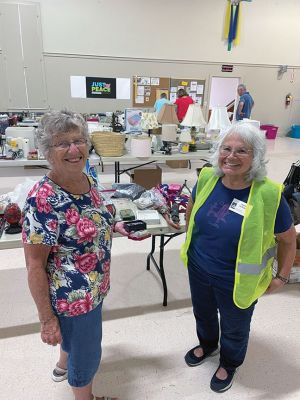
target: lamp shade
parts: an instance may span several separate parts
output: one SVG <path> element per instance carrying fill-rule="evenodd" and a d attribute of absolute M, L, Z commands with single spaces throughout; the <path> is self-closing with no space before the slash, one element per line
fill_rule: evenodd
<path fill-rule="evenodd" d="M 156 113 L 144 113 L 143 111 L 141 119 L 141 129 L 146 130 L 158 128 L 158 123 L 156 115 Z"/>
<path fill-rule="evenodd" d="M 231 125 L 231 123 L 228 116 L 227 109 L 226 107 L 213 107 L 212 110 L 208 125 L 206 129 L 209 130 L 218 130 L 222 131 L 228 129 Z"/>
<path fill-rule="evenodd" d="M 186 114 L 182 122 L 181 121 L 181 125 L 191 127 L 202 127 L 206 126 L 206 121 L 205 121 L 202 113 L 201 106 L 200 104 L 190 104 Z"/>
<path fill-rule="evenodd" d="M 177 136 L 177 125 L 173 124 L 163 124 L 162 127 L 162 133 L 161 138 L 163 141 L 167 141 L 176 142 Z"/>
<path fill-rule="evenodd" d="M 152 139 L 147 136 L 139 136 L 135 137 L 131 137 L 131 145 L 130 152 L 133 157 L 150 157 L 151 155 L 151 140 Z"/>
<path fill-rule="evenodd" d="M 179 124 L 179 122 L 176 113 L 176 106 L 172 104 L 164 104 L 161 109 L 157 117 L 157 121 L 161 124 Z"/>

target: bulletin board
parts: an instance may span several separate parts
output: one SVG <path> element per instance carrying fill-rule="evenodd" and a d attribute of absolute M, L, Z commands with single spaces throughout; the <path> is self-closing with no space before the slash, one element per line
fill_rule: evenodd
<path fill-rule="evenodd" d="M 193 98 L 194 102 L 199 104 L 203 107 L 203 101 L 205 89 L 205 80 L 197 79 L 177 79 L 171 78 L 170 83 L 170 90 L 169 99 L 173 102 L 175 102 L 177 97 L 176 96 L 177 91 L 181 88 L 186 90 L 189 96 Z"/>
<path fill-rule="evenodd" d="M 133 107 L 146 108 L 150 108 L 154 106 L 156 100 L 160 98 L 160 93 L 166 93 L 168 99 L 170 92 L 170 78 L 156 77 L 134 76 L 132 81 L 133 83 L 133 97 Z"/>

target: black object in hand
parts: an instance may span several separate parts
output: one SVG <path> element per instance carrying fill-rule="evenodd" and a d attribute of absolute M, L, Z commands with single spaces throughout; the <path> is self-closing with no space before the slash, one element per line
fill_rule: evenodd
<path fill-rule="evenodd" d="M 147 227 L 145 222 L 141 220 L 133 220 L 135 221 L 125 222 L 124 223 L 124 229 L 128 232 L 135 232 L 143 230 L 147 229 L 145 228 Z"/>

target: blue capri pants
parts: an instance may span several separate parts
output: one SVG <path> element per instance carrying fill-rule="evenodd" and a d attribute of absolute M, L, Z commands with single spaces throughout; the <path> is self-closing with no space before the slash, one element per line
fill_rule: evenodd
<path fill-rule="evenodd" d="M 102 331 L 102 301 L 94 310 L 82 315 L 71 317 L 58 316 L 63 340 L 61 345 L 63 350 L 68 353 L 68 381 L 71 386 L 76 387 L 82 387 L 88 385 L 92 380 L 98 369 L 100 363 L 102 350 L 101 351 Z"/>

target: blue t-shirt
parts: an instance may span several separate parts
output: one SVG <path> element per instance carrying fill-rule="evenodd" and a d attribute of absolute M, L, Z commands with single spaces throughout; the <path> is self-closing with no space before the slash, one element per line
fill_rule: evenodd
<path fill-rule="evenodd" d="M 241 120 L 245 118 L 247 118 L 249 119 L 251 114 L 251 110 L 253 106 L 254 102 L 248 91 L 241 96 L 239 102 L 240 102 L 244 103 L 242 109 L 242 114 L 238 114 L 238 110 L 237 108 L 236 116 L 236 120 Z"/>
<path fill-rule="evenodd" d="M 157 100 L 154 105 L 154 109 L 156 113 L 159 113 L 161 109 L 164 104 L 172 104 L 168 99 L 164 98 Z"/>
<path fill-rule="evenodd" d="M 229 210 L 229 206 L 235 198 L 246 203 L 248 199 L 250 191 L 250 187 L 239 190 L 233 190 L 225 187 L 220 179 L 202 207 L 200 207 L 195 216 L 195 223 L 191 242 L 188 253 L 189 261 L 196 265 L 207 273 L 211 279 L 220 279 L 226 288 L 233 288 L 236 258 L 243 216 Z M 274 233 L 281 233 L 287 231 L 291 226 L 293 222 L 289 206 L 282 195 L 276 218 Z M 193 187 L 192 198 L 195 202 L 196 189 L 197 185 Z"/>

